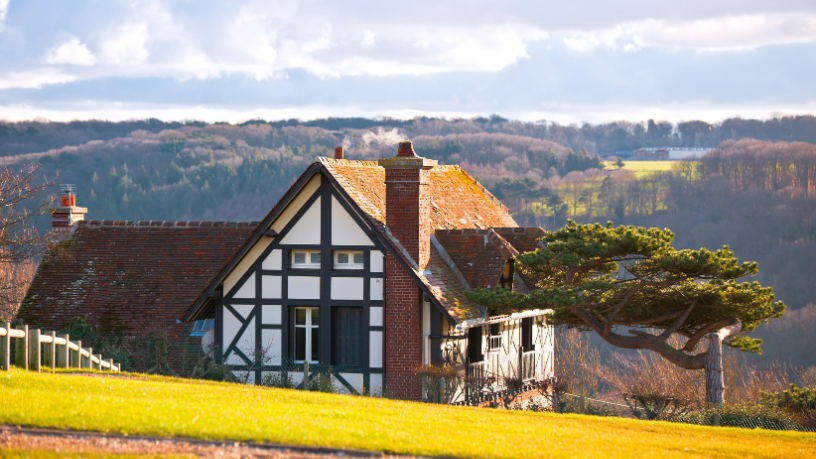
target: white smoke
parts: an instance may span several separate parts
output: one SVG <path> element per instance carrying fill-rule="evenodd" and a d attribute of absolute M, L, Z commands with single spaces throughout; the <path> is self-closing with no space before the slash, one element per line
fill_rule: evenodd
<path fill-rule="evenodd" d="M 368 131 L 362 134 L 361 139 L 362 144 L 366 148 L 373 143 L 377 143 L 381 145 L 390 146 L 394 146 L 403 141 L 408 140 L 407 136 L 401 134 L 397 128 L 394 128 L 390 131 L 386 130 L 381 127 L 377 127 L 376 132 Z"/>

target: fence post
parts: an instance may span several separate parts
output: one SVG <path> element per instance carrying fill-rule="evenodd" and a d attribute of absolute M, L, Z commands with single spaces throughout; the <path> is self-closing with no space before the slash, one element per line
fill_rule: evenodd
<path fill-rule="evenodd" d="M 28 325 L 17 326 L 17 330 L 22 330 L 26 336 L 25 338 L 19 339 L 15 342 L 15 365 L 19 367 L 28 370 L 29 355 L 28 344 L 28 334 L 29 332 Z"/>
<path fill-rule="evenodd" d="M 90 348 L 87 348 L 88 357 L 86 358 L 81 356 L 81 348 L 80 350 L 81 368 L 84 369 L 92 369 L 92 354 L 93 348 L 89 347 Z"/>
<path fill-rule="evenodd" d="M 56 331 L 52 331 L 48 334 L 51 338 L 51 343 L 45 343 L 45 346 L 43 346 L 44 355 L 43 356 L 43 366 L 48 367 L 53 371 L 56 367 Z"/>
<path fill-rule="evenodd" d="M 59 336 L 64 339 L 66 343 L 64 346 L 60 346 L 56 348 L 56 367 L 61 368 L 69 368 L 69 342 L 70 336 L 67 334 Z"/>
<path fill-rule="evenodd" d="M 79 339 L 76 343 L 77 347 L 77 351 L 69 351 L 69 366 L 72 368 L 81 368 L 81 357 L 80 350 L 83 342 Z"/>
<path fill-rule="evenodd" d="M 102 360 L 102 354 L 98 354 L 97 356 L 96 354 L 97 359 L 97 363 L 95 364 L 94 365 L 92 360 L 92 369 L 100 370 L 100 372 L 102 368 L 101 364 Z"/>
<path fill-rule="evenodd" d="M 30 329 L 28 337 L 29 359 L 29 369 L 33 371 L 41 371 L 41 346 L 40 339 L 41 333 L 41 329 Z"/>
<path fill-rule="evenodd" d="M 9 323 L 3 323 L 2 328 L 6 331 L 6 335 L 4 337 L 0 337 L 0 365 L 2 365 L 2 371 L 10 371 L 11 340 L 10 333 L 11 328 Z"/>
<path fill-rule="evenodd" d="M 115 371 L 115 367 L 114 360 L 111 358 L 109 358 L 110 367 L 109 368 L 109 372 L 113 372 Z"/>
<path fill-rule="evenodd" d="M 82 368 L 82 340 L 80 339 L 76 341 L 77 349 L 71 356 L 71 368 Z"/>
<path fill-rule="evenodd" d="M 307 359 L 304 363 L 303 389 L 304 390 L 309 391 L 310 389 L 310 377 L 309 362 Z"/>

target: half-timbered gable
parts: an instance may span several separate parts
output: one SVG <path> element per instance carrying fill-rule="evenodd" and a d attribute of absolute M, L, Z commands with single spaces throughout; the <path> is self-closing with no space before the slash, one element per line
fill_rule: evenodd
<path fill-rule="evenodd" d="M 281 372 L 284 361 L 317 363 L 322 362 L 345 368 L 335 376 L 345 390 L 358 393 L 382 390 L 383 356 L 383 304 L 384 286 L 383 271 L 384 247 L 381 241 L 372 236 L 370 226 L 349 204 L 319 168 L 312 168 L 303 186 L 293 189 L 288 203 L 269 217 L 263 234 L 253 240 L 244 257 L 237 259 L 224 274 L 218 299 L 213 300 L 212 308 L 216 322 L 215 341 L 219 358 L 239 372 L 250 372 L 249 381 Z"/>

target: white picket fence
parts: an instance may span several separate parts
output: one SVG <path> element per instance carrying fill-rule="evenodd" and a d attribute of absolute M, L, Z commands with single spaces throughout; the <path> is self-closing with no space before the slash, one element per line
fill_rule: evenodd
<path fill-rule="evenodd" d="M 93 353 L 93 348 L 83 348 L 81 341 L 72 342 L 69 335 L 58 335 L 54 332 L 43 333 L 40 329 L 31 329 L 26 325 L 11 328 L 10 324 L 0 322 L 0 365 L 4 371 L 9 371 L 11 364 L 11 356 L 12 342 L 15 346 L 15 366 L 41 372 L 43 368 L 50 369 L 65 368 L 90 369 L 117 372 L 121 371 L 121 364 L 114 363 L 112 359 L 103 360 L 101 355 Z"/>

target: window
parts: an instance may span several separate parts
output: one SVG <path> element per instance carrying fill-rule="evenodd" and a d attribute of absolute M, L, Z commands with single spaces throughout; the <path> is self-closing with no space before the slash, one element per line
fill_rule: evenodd
<path fill-rule="evenodd" d="M 468 329 L 468 358 L 471 363 L 483 361 L 482 344 L 482 327 L 480 326 Z"/>
<path fill-rule="evenodd" d="M 502 347 L 502 337 L 500 328 L 500 324 L 496 323 L 490 325 L 489 350 L 493 351 L 496 350 L 500 350 Z"/>
<path fill-rule="evenodd" d="M 214 328 L 214 319 L 206 319 L 200 320 L 195 321 L 190 336 L 202 336 L 206 332 Z"/>
<path fill-rule="evenodd" d="M 333 267 L 336 269 L 364 269 L 364 251 L 334 251 L 334 262 Z"/>
<path fill-rule="evenodd" d="M 521 344 L 523 352 L 534 350 L 533 342 L 532 337 L 533 333 L 533 320 L 532 316 L 527 318 L 523 318 L 521 322 Z"/>
<path fill-rule="evenodd" d="M 292 268 L 319 269 L 321 262 L 321 254 L 319 250 L 292 250 Z"/>
<path fill-rule="evenodd" d="M 293 342 L 294 359 L 297 363 L 307 361 L 311 362 L 318 362 L 319 348 L 319 308 L 295 308 Z"/>
<path fill-rule="evenodd" d="M 363 308 L 359 307 L 334 307 L 332 310 L 332 364 L 335 365 L 355 367 L 356 366 L 363 366 L 363 348 L 362 344 L 363 328 Z"/>

